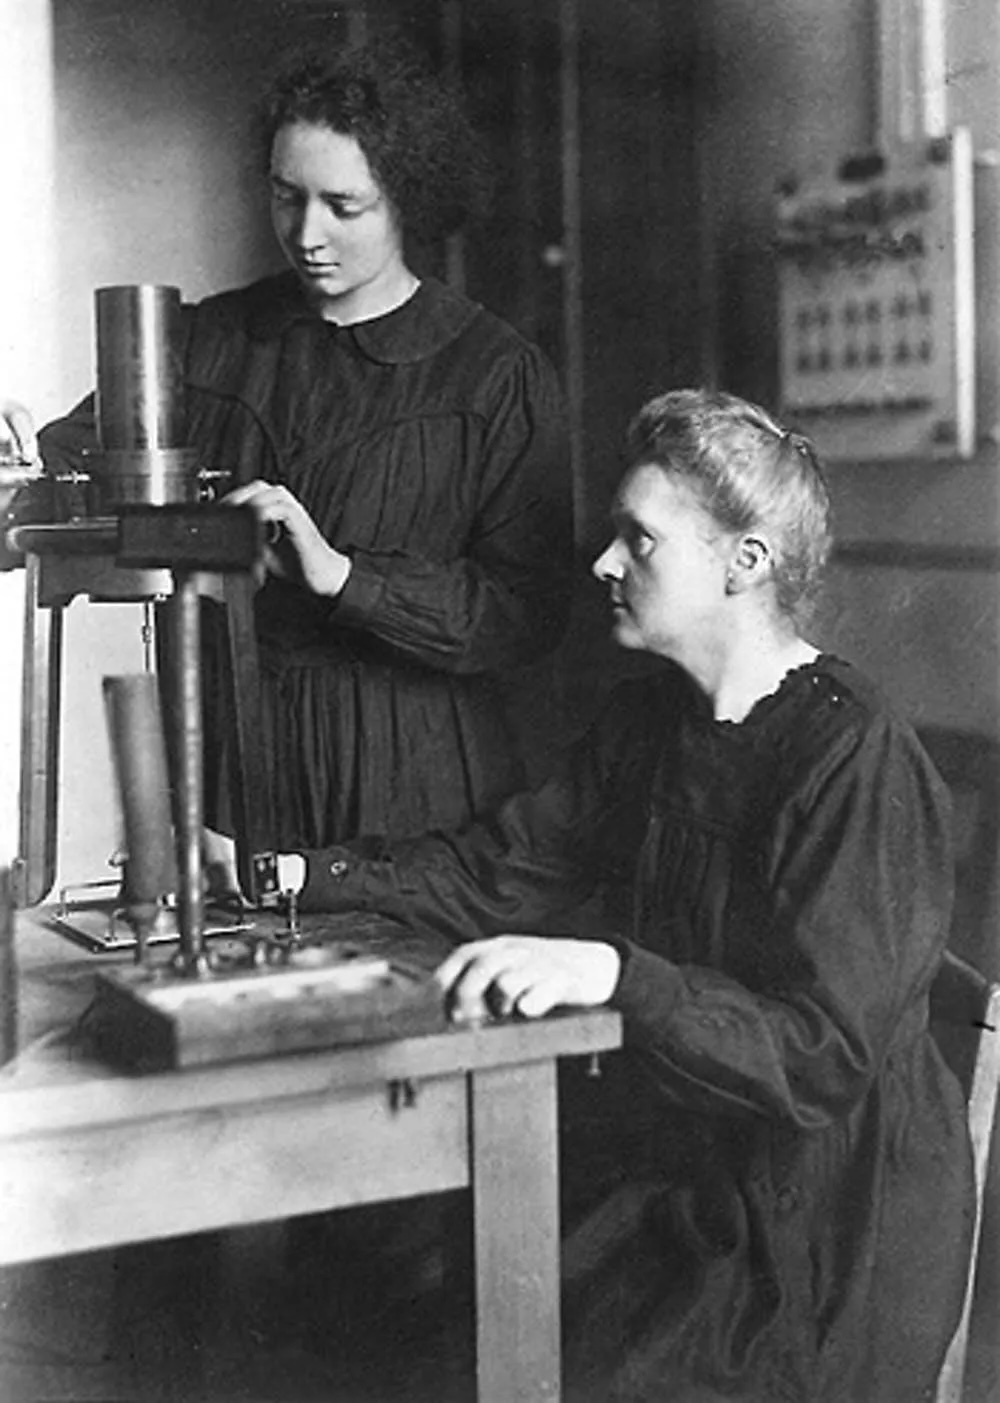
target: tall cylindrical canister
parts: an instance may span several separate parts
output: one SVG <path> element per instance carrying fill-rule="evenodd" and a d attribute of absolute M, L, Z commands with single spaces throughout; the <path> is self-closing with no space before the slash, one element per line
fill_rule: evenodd
<path fill-rule="evenodd" d="M 181 348 L 182 322 L 180 291 L 175 287 L 140 284 L 97 288 L 95 295 L 97 380 L 96 399 L 99 450 L 95 464 L 99 510 L 112 511 L 128 503 L 155 505 L 198 501 L 199 483 L 195 453 L 187 444 L 186 406 Z"/>
<path fill-rule="evenodd" d="M 98 288 L 95 294 L 98 434 L 102 450 L 168 449 L 186 446 L 186 432 L 183 375 L 180 353 L 181 292 L 175 287 L 142 284 Z"/>

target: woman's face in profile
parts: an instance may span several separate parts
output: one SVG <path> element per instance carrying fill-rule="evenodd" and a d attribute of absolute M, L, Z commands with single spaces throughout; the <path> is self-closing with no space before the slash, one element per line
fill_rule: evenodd
<path fill-rule="evenodd" d="M 730 543 L 683 480 L 667 474 L 656 464 L 643 464 L 630 471 L 620 486 L 612 517 L 616 537 L 594 564 L 593 573 L 609 587 L 614 617 L 613 636 L 623 647 L 651 651 L 684 664 L 694 651 L 701 653 L 719 626 L 725 601 Z"/>
<path fill-rule="evenodd" d="M 382 310 L 408 275 L 403 261 L 402 236 L 394 211 L 379 186 L 357 141 L 324 126 L 298 122 L 279 128 L 272 145 L 269 176 L 273 227 L 284 254 L 320 314 L 336 321 L 359 321 Z"/>

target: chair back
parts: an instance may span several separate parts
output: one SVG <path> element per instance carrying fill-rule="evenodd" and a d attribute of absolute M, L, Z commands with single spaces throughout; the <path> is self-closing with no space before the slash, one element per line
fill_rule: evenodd
<path fill-rule="evenodd" d="M 934 1403 L 961 1403 L 967 1360 L 970 1323 L 978 1261 L 989 1156 L 1000 1083 L 1000 984 L 987 980 L 978 970 L 948 951 L 932 986 L 930 998 L 930 1021 L 935 1040 L 958 1079 L 966 1098 L 968 1123 L 973 1152 L 976 1196 L 974 1224 L 962 1313 L 939 1376 Z"/>
<path fill-rule="evenodd" d="M 15 911 L 12 878 L 10 869 L 4 866 L 0 868 L 0 1065 L 6 1064 L 16 1055 L 18 1048 L 18 982 L 15 951 Z"/>

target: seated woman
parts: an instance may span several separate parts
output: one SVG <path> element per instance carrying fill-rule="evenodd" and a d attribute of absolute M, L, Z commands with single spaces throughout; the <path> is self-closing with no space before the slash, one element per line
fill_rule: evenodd
<path fill-rule="evenodd" d="M 631 1239 L 567 1315 L 570 1399 L 881 1403 L 928 1399 L 960 1305 L 973 1192 L 961 1094 L 927 1032 L 927 994 L 948 935 L 952 882 L 946 792 L 912 732 L 858 670 L 808 643 L 799 629 L 829 546 L 827 494 L 811 445 L 752 405 L 725 394 L 683 389 L 648 402 L 630 426 L 629 467 L 614 504 L 614 540 L 593 567 L 608 588 L 618 643 L 662 657 L 661 671 L 622 687 L 556 778 L 459 834 L 304 853 L 303 909 L 371 908 L 447 935 L 455 947 L 436 973 L 456 1020 L 541 1015 L 560 1005 L 611 1005 L 624 1015 L 625 1049 L 606 1076 L 590 1083 L 582 1113 L 606 1129 L 603 1152 L 563 1155 L 571 1200 L 576 1173 L 645 1186 L 645 1209 Z M 599 881 L 631 875 L 631 921 L 579 939 L 557 934 Z"/>

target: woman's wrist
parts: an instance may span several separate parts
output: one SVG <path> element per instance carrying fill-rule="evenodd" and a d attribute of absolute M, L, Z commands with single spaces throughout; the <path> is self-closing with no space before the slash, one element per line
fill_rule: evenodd
<path fill-rule="evenodd" d="M 305 858 L 300 853 L 278 853 L 277 858 L 277 879 L 279 891 L 283 893 L 290 892 L 296 894 L 300 893 L 305 885 L 307 874 L 307 866 Z"/>
<path fill-rule="evenodd" d="M 587 992 L 591 997 L 586 1001 L 596 1004 L 604 1004 L 610 1000 L 618 986 L 622 967 L 622 960 L 619 951 L 614 945 L 601 940 L 586 942 L 589 946 L 589 967 L 587 979 Z"/>
<path fill-rule="evenodd" d="M 314 586 L 314 592 L 326 598 L 333 600 L 339 597 L 346 585 L 352 569 L 352 562 L 350 557 L 331 549 L 331 554 L 320 581 Z"/>
<path fill-rule="evenodd" d="M 601 937 L 570 937 L 563 937 L 566 952 L 564 967 L 567 975 L 566 1002 L 586 1007 L 600 1006 L 609 1003 L 618 987 L 622 965 L 620 954 L 615 945 Z M 536 937 L 543 942 L 551 942 L 552 937 Z"/>

